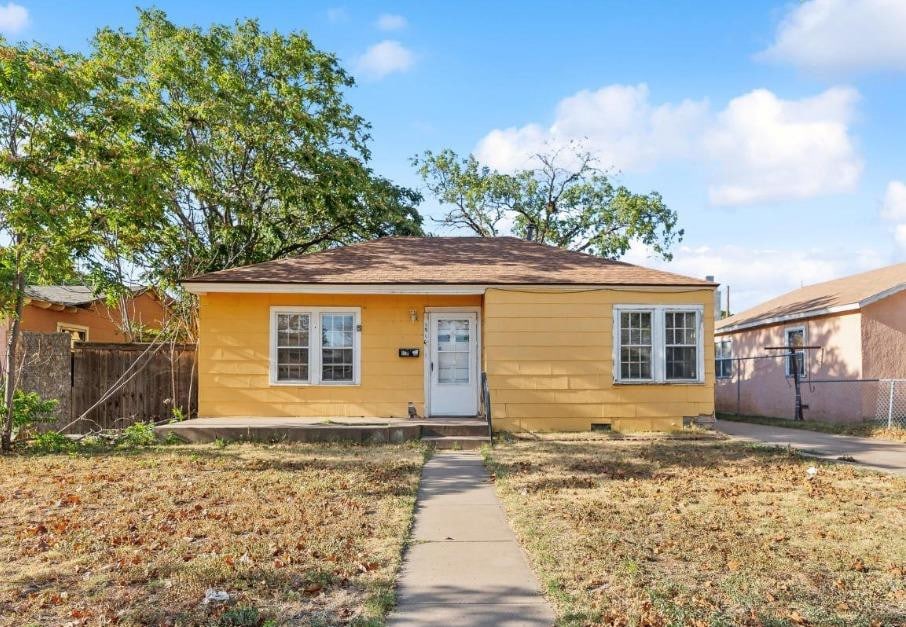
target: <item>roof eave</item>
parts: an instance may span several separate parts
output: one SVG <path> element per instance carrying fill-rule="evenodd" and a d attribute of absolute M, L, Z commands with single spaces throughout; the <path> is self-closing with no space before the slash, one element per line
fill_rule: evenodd
<path fill-rule="evenodd" d="M 567 290 L 608 289 L 625 290 L 642 289 L 648 291 L 669 291 L 697 289 L 715 289 L 718 284 L 698 283 L 683 284 L 649 283 L 539 283 L 370 283 L 364 284 L 342 283 L 291 283 L 252 281 L 233 282 L 215 281 L 194 281 L 188 280 L 181 283 L 189 293 L 200 294 L 213 292 L 228 293 L 337 293 L 362 294 L 430 294 L 475 295 L 483 294 L 489 289 L 546 289 Z"/>
<path fill-rule="evenodd" d="M 776 316 L 733 324 L 715 328 L 715 336 L 728 333 L 777 324 L 826 316 L 856 311 L 906 290 L 906 284 L 900 284 L 871 295 L 859 301 L 836 306 L 816 309 L 780 316 Z"/>
<path fill-rule="evenodd" d="M 838 314 L 858 310 L 862 307 L 860 302 L 811 310 L 797 313 L 770 317 L 723 326 L 715 328 L 715 335 L 719 335 L 766 326 Z"/>

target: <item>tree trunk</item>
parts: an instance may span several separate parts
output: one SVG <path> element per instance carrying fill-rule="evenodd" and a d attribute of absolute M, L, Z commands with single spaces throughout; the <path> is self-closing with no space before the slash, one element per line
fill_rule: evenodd
<path fill-rule="evenodd" d="M 124 336 L 124 340 L 129 343 L 134 342 L 134 333 L 131 320 L 129 314 L 128 307 L 125 295 L 120 295 L 117 300 L 120 317 L 120 327 Z"/>
<path fill-rule="evenodd" d="M 14 395 L 19 374 L 17 361 L 18 357 L 18 347 L 21 331 L 21 317 L 24 304 L 25 276 L 17 254 L 16 276 L 15 280 L 16 284 L 15 311 L 9 331 L 6 355 L 7 368 L 4 395 L 6 406 L 6 412 L 3 418 L 2 438 L 0 436 L 0 450 L 7 453 L 12 447 L 12 432 L 14 412 Z"/>

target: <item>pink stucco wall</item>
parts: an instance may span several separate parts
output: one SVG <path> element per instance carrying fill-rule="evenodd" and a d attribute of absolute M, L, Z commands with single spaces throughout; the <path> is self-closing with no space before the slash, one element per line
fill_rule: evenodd
<path fill-rule="evenodd" d="M 902 292 L 864 307 L 862 313 L 863 370 L 865 378 L 893 378 L 902 379 L 906 378 L 906 292 Z"/>
<path fill-rule="evenodd" d="M 775 351 L 766 351 L 764 347 L 784 345 L 784 329 L 799 326 L 806 327 L 806 344 L 821 346 L 822 350 L 810 351 L 806 364 L 809 379 L 858 379 L 863 377 L 862 343 L 863 339 L 862 314 L 855 312 L 785 323 L 719 335 L 714 339 L 731 338 L 734 358 L 776 354 L 774 358 L 743 361 L 739 364 L 740 369 L 731 379 L 719 379 L 716 388 L 716 407 L 718 412 L 736 413 L 737 409 L 737 379 L 738 375 L 739 414 L 789 418 L 794 418 L 794 391 L 792 378 L 785 377 L 785 360 Z M 873 413 L 877 385 L 868 383 L 810 383 L 804 379 L 802 386 L 803 402 L 809 406 L 804 413 L 807 419 L 841 422 L 858 421 Z M 883 325 L 884 316 L 878 313 L 878 324 Z"/>

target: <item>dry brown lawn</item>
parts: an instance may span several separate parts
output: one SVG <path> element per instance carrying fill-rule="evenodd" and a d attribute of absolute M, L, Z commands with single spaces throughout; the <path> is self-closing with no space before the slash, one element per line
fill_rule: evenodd
<path fill-rule="evenodd" d="M 120 624 L 189 625 L 380 623 L 393 598 L 393 586 L 411 516 L 424 452 L 419 446 L 244 445 L 170 446 L 135 452 L 115 452 L 90 455 L 11 456 L 0 459 L 0 625 Z M 227 603 L 204 603 L 208 588 L 229 593 Z"/>
<path fill-rule="evenodd" d="M 564 624 L 667 625 L 906 625 L 906 479 L 808 459 L 784 451 L 722 441 L 548 441 L 502 443 L 488 453 L 488 461 L 512 522 Z M 813 465 L 818 471 L 810 480 L 807 469 Z"/>

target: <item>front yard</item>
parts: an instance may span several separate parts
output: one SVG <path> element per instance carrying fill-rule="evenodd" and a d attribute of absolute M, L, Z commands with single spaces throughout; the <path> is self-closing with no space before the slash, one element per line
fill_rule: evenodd
<path fill-rule="evenodd" d="M 839 465 L 822 463 L 777 450 L 721 441 L 559 441 L 545 440 L 502 443 L 488 453 L 488 462 L 512 522 L 564 624 L 665 625 L 891 625 L 906 622 L 906 479 Z"/>
<path fill-rule="evenodd" d="M 0 625 L 127 624 L 228 625 L 378 623 L 393 599 L 393 585 L 411 515 L 424 454 L 419 446 L 244 445 L 159 447 L 137 452 L 114 452 L 91 455 L 16 456 L 0 458 Z"/>

